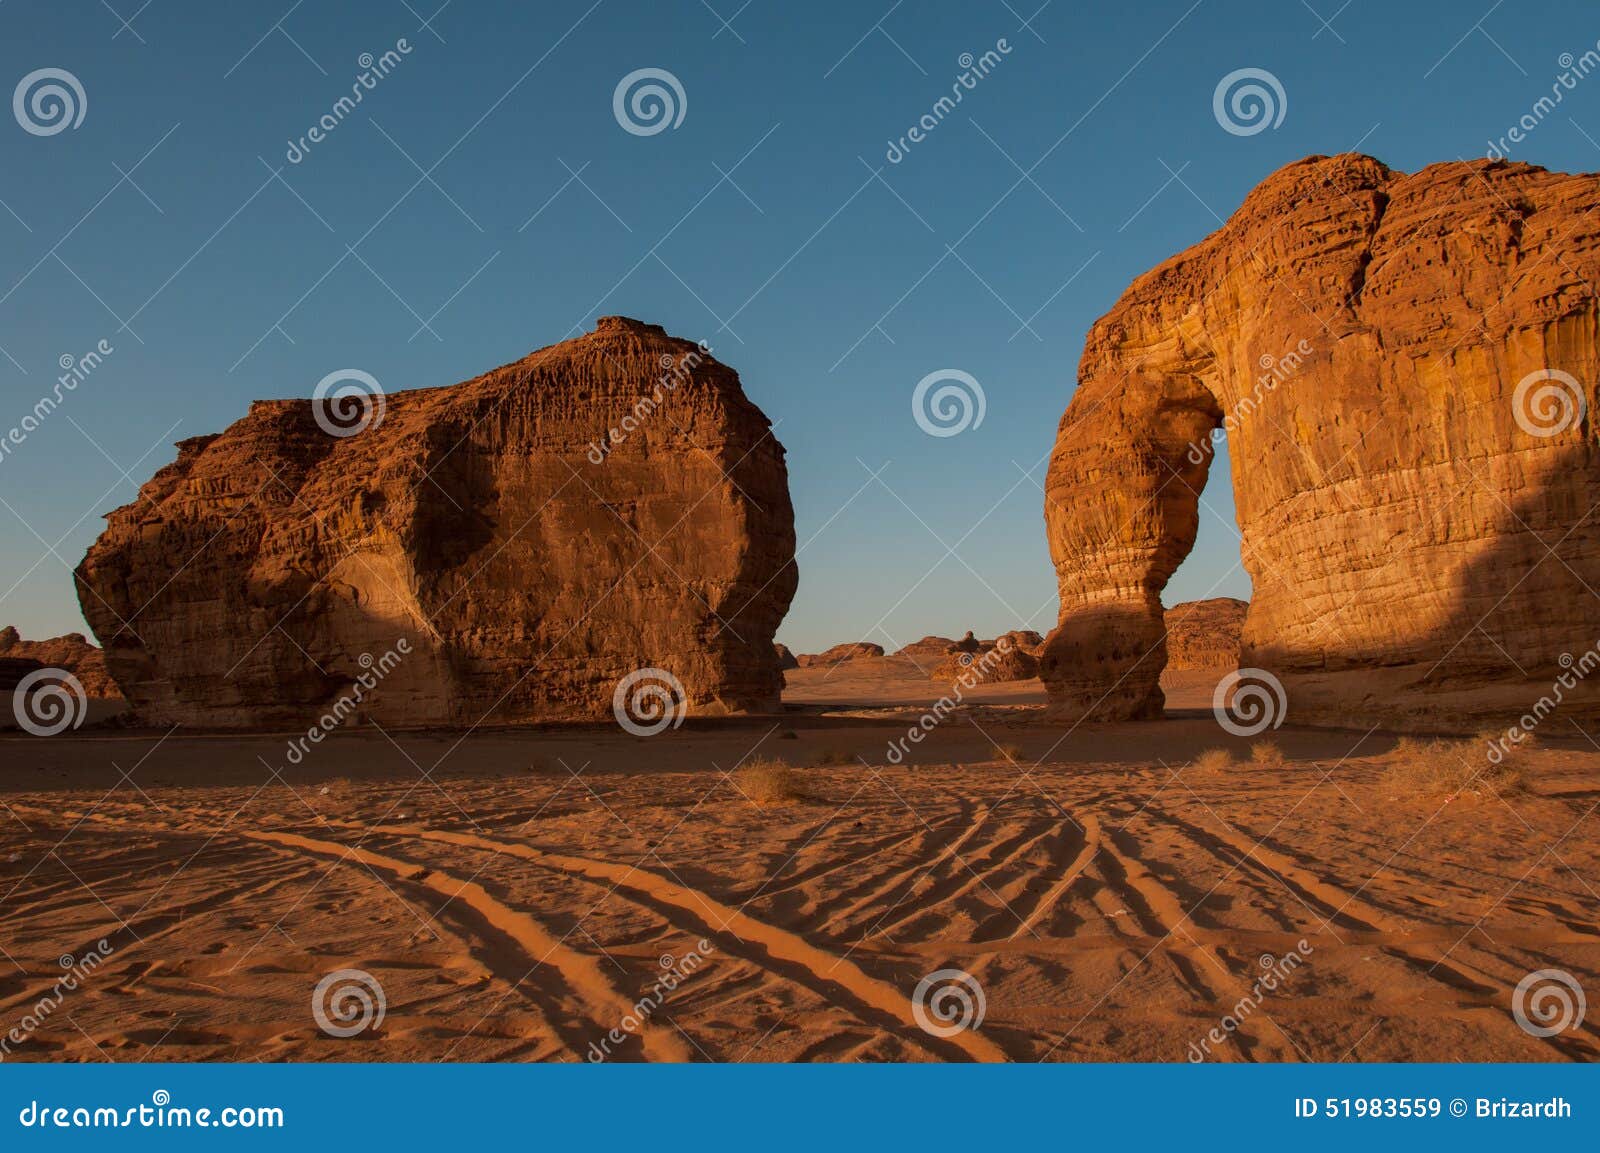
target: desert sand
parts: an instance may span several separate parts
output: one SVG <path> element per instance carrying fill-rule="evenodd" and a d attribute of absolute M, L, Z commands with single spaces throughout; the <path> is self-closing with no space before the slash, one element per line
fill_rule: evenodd
<path fill-rule="evenodd" d="M 1511 797 L 1395 795 L 1383 777 L 1397 740 L 1386 732 L 1284 727 L 1271 734 L 1287 758 L 1278 768 L 1249 762 L 1250 741 L 1225 736 L 1205 709 L 1215 672 L 1169 673 L 1167 720 L 1077 727 L 1044 719 L 1038 682 L 996 686 L 941 725 L 898 766 L 884 750 L 944 688 L 889 659 L 789 671 L 784 714 L 697 721 L 646 739 L 601 724 L 459 731 L 342 730 L 297 767 L 284 762 L 287 737 L 87 728 L 47 740 L 0 735 L 0 919 L 5 927 L 0 1016 L 25 1014 L 61 975 L 64 950 L 80 958 L 106 938 L 110 957 L 8 1060 L 586 1060 L 663 974 L 694 966 L 641 1027 L 603 1054 L 613 1060 L 1185 1061 L 1283 957 L 1304 959 L 1202 1057 L 1222 1061 L 1593 1060 L 1600 1052 L 1593 1023 L 1544 1041 L 1520 1030 L 1508 1009 L 1512 988 L 1530 969 L 1561 967 L 1592 988 L 1600 972 L 1596 895 L 1600 751 L 1574 731 L 1529 750 L 1531 790 Z M 309 1002 L 325 974 L 361 968 L 382 985 L 382 1025 L 345 1040 L 318 1029 Z M 942 1038 L 917 1027 L 910 1001 L 923 976 L 946 967 L 966 970 L 984 990 L 983 1024 Z M 737 766 L 775 756 L 800 769 L 805 798 L 757 805 L 740 792 Z M 1243 762 L 1220 770 L 1189 763 L 1217 746 Z"/>

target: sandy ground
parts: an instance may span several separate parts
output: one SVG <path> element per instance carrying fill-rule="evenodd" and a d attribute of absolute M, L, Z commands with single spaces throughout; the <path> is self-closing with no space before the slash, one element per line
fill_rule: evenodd
<path fill-rule="evenodd" d="M 1512 1019 L 1512 989 L 1531 969 L 1562 968 L 1600 998 L 1600 749 L 1575 730 L 1528 754 L 1534 789 L 1509 798 L 1396 796 L 1381 780 L 1396 739 L 1382 732 L 1279 729 L 1287 765 L 1202 771 L 1188 761 L 1206 747 L 1248 752 L 1204 711 L 1212 677 L 1175 677 L 1168 721 L 1070 729 L 1044 720 L 1037 685 L 1004 686 L 942 725 L 899 766 L 885 752 L 919 710 L 886 706 L 939 695 L 926 679 L 860 669 L 792 673 L 785 716 L 699 723 L 644 739 L 604 726 L 465 733 L 343 732 L 293 766 L 283 736 L 233 737 L 86 729 L 47 740 L 0 733 L 0 1030 L 26 1025 L 6 1060 L 584 1060 L 618 1030 L 607 1056 L 624 1060 L 1186 1060 L 1215 1028 L 1207 1060 L 1592 1060 L 1600 1056 L 1596 1018 L 1547 1040 L 1530 1036 Z M 363 969 L 383 991 L 383 1023 L 346 1040 L 323 1032 L 311 1011 L 317 982 L 338 969 Z M 983 993 L 982 1025 L 939 1037 L 919 1027 L 913 1008 L 920 980 L 942 969 L 962 969 Z M 802 767 L 807 800 L 755 805 L 728 771 L 765 755 Z M 85 957 L 104 938 L 111 956 L 31 1026 L 68 962 Z M 676 984 L 635 1033 L 621 1026 L 667 972 Z M 1282 976 L 1243 1014 L 1264 973 Z"/>

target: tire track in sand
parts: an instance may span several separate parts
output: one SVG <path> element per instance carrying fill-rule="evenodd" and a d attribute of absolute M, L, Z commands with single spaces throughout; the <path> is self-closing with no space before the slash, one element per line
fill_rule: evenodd
<path fill-rule="evenodd" d="M 598 958 L 569 947 L 530 916 L 503 904 L 480 885 L 429 866 L 356 847 L 285 832 L 239 830 L 236 835 L 255 841 L 278 845 L 301 853 L 339 860 L 352 859 L 403 884 L 424 888 L 470 910 L 489 927 L 509 939 L 534 962 L 533 968 L 549 963 L 570 991 L 590 1008 L 607 1010 L 605 1017 L 586 1011 L 600 1035 L 634 1012 L 635 1004 L 612 983 L 602 970 Z M 639 1035 L 646 1055 L 656 1061 L 688 1062 L 694 1058 L 693 1049 L 675 1033 L 660 1029 L 643 1029 Z"/>
<path fill-rule="evenodd" d="M 843 1003 L 870 1020 L 875 1015 L 891 1017 L 897 1024 L 914 1030 L 918 1042 L 938 1051 L 939 1041 L 919 1028 L 908 996 L 894 985 L 871 976 L 853 962 L 811 944 L 801 936 L 756 919 L 701 890 L 685 887 L 648 869 L 553 852 L 513 842 L 503 842 L 473 834 L 421 829 L 408 826 L 375 826 L 373 831 L 388 835 L 428 840 L 511 856 L 625 891 L 633 901 L 654 907 L 665 906 L 683 913 L 719 936 L 731 934 L 736 943 L 722 946 L 730 953 L 762 964 L 761 958 L 738 943 L 753 942 L 767 951 L 766 967 L 836 1003 Z M 971 1059 L 989 1062 L 1006 1061 L 1006 1054 L 993 1042 L 970 1030 L 948 1038 L 945 1044 L 961 1049 Z"/>

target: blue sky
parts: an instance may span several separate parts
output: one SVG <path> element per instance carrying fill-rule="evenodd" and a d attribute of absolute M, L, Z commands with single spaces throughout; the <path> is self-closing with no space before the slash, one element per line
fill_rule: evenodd
<path fill-rule="evenodd" d="M 453 382 L 590 328 L 598 315 L 629 314 L 713 346 L 772 420 L 786 449 L 800 541 L 800 589 L 780 638 L 801 651 L 856 638 L 901 645 L 925 634 L 1051 627 L 1056 606 L 1038 488 L 1088 328 L 1136 275 L 1202 238 L 1270 171 L 1308 154 L 1361 149 L 1400 169 L 1483 154 L 1556 83 L 1563 52 L 1579 56 L 1600 40 L 1600 12 L 1582 3 L 1542 3 L 1533 17 L 1511 5 L 1317 0 L 1082 5 L 1038 0 L 779 4 L 773 0 L 552 0 L 534 5 L 493 0 L 216 3 L 144 0 L 9 0 L 0 7 L 0 75 L 8 88 L 42 67 L 69 71 L 85 94 L 82 123 L 42 136 L 0 117 L 0 433 L 53 389 L 59 362 L 107 342 L 113 350 L 40 426 L 0 456 L 0 618 L 34 637 L 83 628 L 69 574 L 111 510 L 173 455 L 173 440 L 223 429 L 257 397 L 306 396 L 329 371 L 357 365 L 394 390 Z M 1568 172 L 1600 170 L 1600 75 L 1583 80 L 1511 155 Z M 1211 483 L 1199 545 L 1168 588 L 1168 604 L 1203 595 L 1247 596 L 1226 484 Z M 970 373 L 987 399 L 982 425 L 939 439 L 919 429 L 909 404 L 917 381 L 942 368 Z M 1218 80 L 1240 67 L 1271 71 L 1286 93 L 1282 123 L 1249 136 L 1225 132 L 1212 112 Z M 641 67 L 670 71 L 685 92 L 682 122 L 650 136 L 625 132 L 612 111 L 618 81 Z M 358 79 L 364 52 L 379 56 L 404 38 L 410 50 L 298 164 L 285 153 Z M 899 164 L 884 155 L 980 55 L 1004 39 L 1011 50 Z"/>

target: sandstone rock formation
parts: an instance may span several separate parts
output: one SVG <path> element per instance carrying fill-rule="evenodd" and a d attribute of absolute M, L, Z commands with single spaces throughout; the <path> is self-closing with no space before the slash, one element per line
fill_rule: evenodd
<path fill-rule="evenodd" d="M 847 642 L 832 647 L 820 654 L 803 654 L 797 657 L 799 667 L 809 667 L 815 665 L 829 666 L 845 661 L 884 656 L 884 650 L 882 646 L 869 642 Z"/>
<path fill-rule="evenodd" d="M 40 641 L 23 641 L 16 628 L 8 626 L 0 630 L 0 658 L 20 658 L 34 662 L 39 666 L 65 669 L 76 677 L 88 697 L 114 698 L 121 695 L 107 670 L 104 652 L 89 643 L 81 633 L 72 633 Z M 0 689 L 7 687 L 0 682 Z"/>
<path fill-rule="evenodd" d="M 182 441 L 177 459 L 142 488 L 138 501 L 109 515 L 107 529 L 79 566 L 80 601 L 118 684 L 144 721 L 240 726 L 306 722 L 348 698 L 365 673 L 382 670 L 380 682 L 360 693 L 357 711 L 385 725 L 608 717 L 618 680 L 645 666 L 674 675 L 690 714 L 776 708 L 782 678 L 772 639 L 796 588 L 793 519 L 783 450 L 730 368 L 656 326 L 612 316 L 586 336 L 554 345 L 460 385 L 390 394 L 381 409 L 302 400 L 262 401 L 224 433 Z"/>
<path fill-rule="evenodd" d="M 897 650 L 893 655 L 919 661 L 930 659 L 937 661 L 942 659 L 948 653 L 955 642 L 949 638 L 936 635 L 928 635 Z"/>
<path fill-rule="evenodd" d="M 12 694 L 30 674 L 46 667 L 40 661 L 23 657 L 0 657 L 0 694 Z M 0 704 L 0 727 L 10 726 L 13 711 L 10 700 Z"/>
<path fill-rule="evenodd" d="M 979 683 L 990 684 L 1035 679 L 1040 671 L 1037 657 L 1022 649 L 1008 643 L 1000 646 L 990 645 L 977 652 L 956 651 L 948 655 L 934 668 L 932 675 L 935 680 L 952 682 L 969 675 Z"/>
<path fill-rule="evenodd" d="M 1165 612 L 1167 668 L 1175 670 L 1215 669 L 1229 671 L 1238 667 L 1241 629 L 1248 609 L 1248 602 L 1232 598 L 1214 598 L 1176 604 Z"/>
<path fill-rule="evenodd" d="M 786 670 L 799 667 L 799 662 L 789 648 L 782 644 L 775 643 L 773 647 L 779 663 L 780 670 Z"/>
<path fill-rule="evenodd" d="M 1043 647 L 1044 637 L 1034 630 L 1012 630 L 991 641 L 982 642 L 985 647 L 993 647 L 1003 642 L 1012 647 L 1034 655 Z"/>
<path fill-rule="evenodd" d="M 1045 513 L 1062 606 L 1041 667 L 1058 713 L 1139 718 L 1162 710 L 1157 679 L 1166 660 L 1160 592 L 1194 541 L 1217 428 L 1226 427 L 1243 562 L 1254 583 L 1239 660 L 1277 675 L 1287 688 L 1288 717 L 1359 723 L 1526 706 L 1559 670 L 1559 655 L 1589 649 L 1600 631 L 1600 522 L 1587 516 L 1600 492 L 1593 418 L 1599 369 L 1600 183 L 1594 175 L 1562 175 L 1515 162 L 1440 163 L 1408 176 L 1363 155 L 1307 158 L 1265 179 L 1218 232 L 1140 278 L 1091 330 L 1049 467 Z"/>

